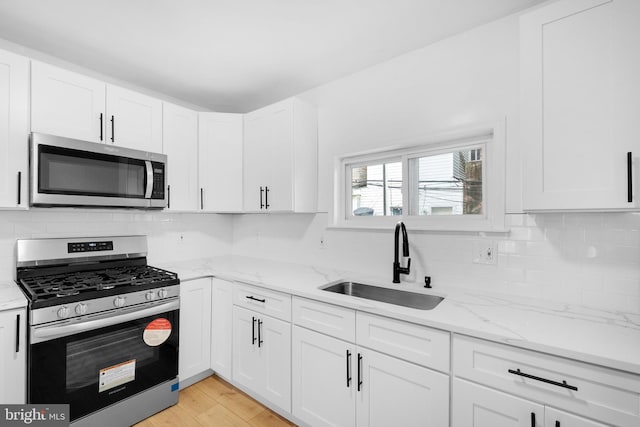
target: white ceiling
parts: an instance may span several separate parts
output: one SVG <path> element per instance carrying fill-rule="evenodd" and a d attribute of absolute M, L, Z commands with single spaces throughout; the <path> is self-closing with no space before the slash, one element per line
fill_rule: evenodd
<path fill-rule="evenodd" d="M 54 0 L 0 0 L 0 38 L 28 47 L 113 77 L 214 111 L 245 112 L 304 91 L 471 28 L 542 2 L 542 0 Z"/>

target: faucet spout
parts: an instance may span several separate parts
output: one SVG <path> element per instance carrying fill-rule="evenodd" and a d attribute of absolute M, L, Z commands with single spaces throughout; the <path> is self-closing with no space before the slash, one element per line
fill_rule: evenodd
<path fill-rule="evenodd" d="M 393 275 L 393 283 L 400 283 L 400 274 L 410 274 L 410 269 L 411 259 L 409 258 L 406 267 L 401 267 L 399 256 L 399 248 L 400 230 L 402 234 L 403 243 L 402 250 L 404 257 L 409 257 L 409 247 L 407 232 L 404 222 L 400 221 L 395 225 L 394 238 L 394 252 Z"/>

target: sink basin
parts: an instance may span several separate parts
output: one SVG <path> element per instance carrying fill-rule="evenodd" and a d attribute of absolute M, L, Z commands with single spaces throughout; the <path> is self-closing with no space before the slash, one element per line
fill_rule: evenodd
<path fill-rule="evenodd" d="M 340 282 L 321 289 L 327 291 L 362 298 L 413 308 L 424 310 L 430 310 L 434 308 L 444 299 L 443 297 L 400 290 L 368 285 L 354 282 Z"/>

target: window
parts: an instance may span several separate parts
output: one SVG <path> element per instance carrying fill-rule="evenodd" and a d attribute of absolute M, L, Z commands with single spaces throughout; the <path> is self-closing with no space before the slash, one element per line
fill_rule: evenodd
<path fill-rule="evenodd" d="M 472 134 L 464 133 L 457 136 L 431 141 L 427 137 L 422 145 L 412 145 L 406 148 L 396 148 L 386 151 L 340 158 L 337 164 L 343 181 L 341 187 L 344 192 L 337 200 L 334 221 L 336 226 L 375 228 L 387 227 L 401 219 L 416 229 L 487 230 L 504 231 L 504 179 L 504 161 L 499 160 L 502 155 L 504 143 L 500 133 L 493 130 Z"/>

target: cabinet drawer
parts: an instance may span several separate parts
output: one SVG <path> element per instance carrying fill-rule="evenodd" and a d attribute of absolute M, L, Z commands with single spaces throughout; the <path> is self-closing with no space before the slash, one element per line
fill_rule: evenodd
<path fill-rule="evenodd" d="M 463 336 L 455 335 L 453 347 L 453 371 L 455 376 L 477 382 L 510 393 L 615 425 L 625 426 L 640 425 L 640 376 L 585 363 Z"/>
<path fill-rule="evenodd" d="M 424 366 L 444 372 L 449 374 L 450 334 L 446 332 L 415 324 L 365 313 L 359 311 L 356 316 L 356 344 L 366 347 Z"/>
<path fill-rule="evenodd" d="M 269 315 L 276 318 L 290 322 L 291 318 L 291 295 L 254 286 L 236 282 L 234 290 L 234 304 L 254 311 Z"/>
<path fill-rule="evenodd" d="M 355 311 L 350 309 L 320 302 L 303 298 L 293 297 L 293 323 L 319 332 L 351 342 L 355 342 Z"/>

